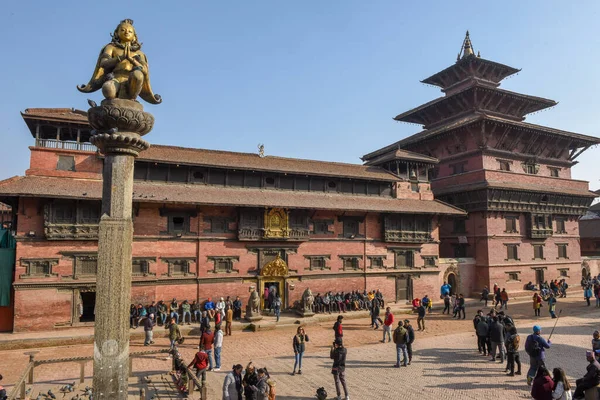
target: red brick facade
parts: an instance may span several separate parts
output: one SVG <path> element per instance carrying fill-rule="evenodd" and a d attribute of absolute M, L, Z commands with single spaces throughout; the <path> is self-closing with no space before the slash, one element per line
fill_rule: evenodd
<path fill-rule="evenodd" d="M 194 165 L 194 150 L 155 146 L 136 167 L 134 191 L 134 223 L 132 303 L 148 304 L 152 301 L 176 299 L 198 300 L 239 295 L 245 304 L 251 289 L 262 291 L 266 281 L 279 284 L 285 306 L 292 307 L 307 287 L 316 293 L 358 290 L 380 290 L 388 301 L 409 301 L 413 296 L 436 295 L 448 273 L 471 268 L 468 260 L 443 260 L 439 258 L 439 222 L 442 215 L 465 215 L 461 210 L 433 200 L 429 182 L 424 175 L 407 181 L 382 168 L 285 159 L 255 160 L 254 155 L 220 152 L 221 157 L 239 157 L 236 169 L 243 169 L 243 162 L 270 162 L 273 170 L 264 172 L 263 180 L 285 169 L 281 182 L 296 169 L 311 178 L 310 185 L 324 179 L 326 194 L 320 195 L 311 188 L 309 195 L 299 191 L 297 197 L 309 199 L 298 207 L 283 206 L 288 215 L 301 221 L 303 236 L 284 240 L 247 237 L 242 222 L 246 212 L 263 218 L 267 212 L 279 209 L 273 202 L 288 192 L 278 189 L 231 189 L 227 187 L 236 178 L 235 170 L 227 172 L 226 186 L 220 189 L 216 183 L 218 172 L 226 169 L 198 170 Z M 82 133 L 88 128 L 79 121 L 64 119 L 75 125 L 70 128 L 83 141 L 73 145 L 45 138 L 26 112 L 26 120 L 34 132 L 40 133 L 36 140 L 37 146 L 30 147 L 31 164 L 24 177 L 0 182 L 0 197 L 14 206 L 17 240 L 15 282 L 14 331 L 50 330 L 63 326 L 82 326 L 93 321 L 95 280 L 94 269 L 97 250 L 97 224 L 102 166 L 101 155 L 80 149 L 85 145 Z M 276 252 L 287 262 L 288 272 L 283 276 L 263 276 L 262 269 Z M 191 190 L 222 191 L 226 204 L 207 204 Z M 189 164 L 184 183 L 177 176 L 182 160 L 177 157 L 178 151 L 184 152 Z M 393 229 L 383 223 L 394 216 L 408 219 Z M 419 161 L 419 166 L 433 166 L 433 159 L 410 155 Z M 265 192 L 270 203 L 258 208 L 251 201 L 260 201 Z M 343 193 L 343 187 L 354 179 L 353 193 Z M 228 197 L 227 193 L 247 193 L 248 199 Z M 166 168 L 169 172 L 160 183 L 155 176 Z M 227 268 L 216 270 L 219 259 L 230 263 Z M 78 305 L 82 301 L 85 317 L 79 321 Z M 323 264 L 311 264 L 314 257 L 323 258 Z M 399 285 L 409 286 L 411 290 L 400 292 Z M 355 194 L 365 184 L 365 194 Z M 213 156 L 209 151 L 196 150 L 204 155 Z M 197 186 L 194 179 L 207 179 Z M 321 177 L 310 169 L 328 174 Z M 294 187 L 303 184 L 299 177 Z"/>

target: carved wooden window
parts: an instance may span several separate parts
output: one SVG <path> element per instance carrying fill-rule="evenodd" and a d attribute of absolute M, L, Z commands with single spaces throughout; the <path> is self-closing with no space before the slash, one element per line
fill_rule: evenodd
<path fill-rule="evenodd" d="M 52 222 L 62 224 L 68 224 L 75 223 L 76 209 L 75 203 L 54 203 L 52 206 Z"/>
<path fill-rule="evenodd" d="M 190 263 L 194 260 L 185 258 L 183 259 L 177 259 L 163 258 L 162 260 L 168 263 L 168 276 L 186 276 L 191 274 L 190 269 Z"/>
<path fill-rule="evenodd" d="M 525 163 L 527 164 L 523 164 L 523 169 L 525 173 L 530 174 L 537 174 L 539 170 L 539 165 L 531 163 Z"/>
<path fill-rule="evenodd" d="M 95 224 L 99 223 L 100 217 L 100 207 L 96 204 L 81 204 L 80 202 L 78 209 L 79 216 L 78 221 L 83 224 Z"/>
<path fill-rule="evenodd" d="M 499 169 L 503 171 L 510 171 L 510 162 L 508 161 L 499 161 Z"/>
<path fill-rule="evenodd" d="M 362 256 L 340 256 L 338 257 L 342 260 L 343 270 L 356 270 L 360 269 L 360 261 L 362 258 Z"/>
<path fill-rule="evenodd" d="M 62 156 L 58 156 L 58 160 L 56 169 L 58 170 L 67 171 L 75 171 L 75 160 L 74 156 L 64 156 L 60 155 Z"/>
<path fill-rule="evenodd" d="M 269 177 L 265 177 L 264 184 L 265 187 L 274 188 L 276 184 L 276 178 L 272 176 L 267 176 Z"/>
<path fill-rule="evenodd" d="M 352 218 L 345 218 L 341 221 L 343 221 L 343 232 L 341 236 L 345 238 L 354 238 L 358 236 L 359 234 L 359 220 Z"/>
<path fill-rule="evenodd" d="M 185 183 L 188 181 L 188 172 L 189 170 L 187 166 L 185 166 L 171 165 L 169 169 L 169 175 L 168 179 L 170 182 L 174 182 Z"/>
<path fill-rule="evenodd" d="M 559 269 L 559 273 L 561 277 L 568 277 L 568 273 L 569 269 Z"/>
<path fill-rule="evenodd" d="M 21 264 L 26 267 L 26 273 L 20 276 L 21 278 L 28 277 L 46 277 L 58 275 L 52 271 L 54 265 L 58 264 L 59 259 L 22 259 Z"/>
<path fill-rule="evenodd" d="M 437 256 L 422 256 L 422 257 L 424 261 L 424 266 L 427 267 L 436 267 L 436 264 Z"/>
<path fill-rule="evenodd" d="M 505 229 L 505 233 L 518 233 L 517 226 L 518 221 L 518 217 L 516 216 L 505 216 L 505 222 L 506 224 Z"/>
<path fill-rule="evenodd" d="M 567 248 L 567 244 L 557 244 L 558 254 L 558 259 L 568 259 Z"/>
<path fill-rule="evenodd" d="M 387 257 L 383 255 L 377 255 L 375 256 L 368 256 L 369 260 L 370 260 L 370 264 L 369 268 L 384 268 L 384 261 Z"/>
<path fill-rule="evenodd" d="M 234 269 L 233 266 L 234 262 L 240 261 L 238 256 L 208 256 L 208 260 L 213 262 L 214 266 L 213 273 L 225 273 L 240 272 Z"/>
<path fill-rule="evenodd" d="M 467 257 L 467 244 L 461 243 L 459 244 L 452 244 L 454 256 L 456 258 L 462 258 Z"/>
<path fill-rule="evenodd" d="M 553 168 L 549 167 L 550 175 L 552 177 L 559 177 L 559 168 Z"/>
<path fill-rule="evenodd" d="M 204 218 L 204 222 L 210 224 L 210 228 L 204 230 L 205 233 L 227 233 L 232 231 L 228 228 L 231 221 L 232 222 L 230 218 L 218 216 L 208 216 Z"/>
<path fill-rule="evenodd" d="M 394 268 L 414 268 L 414 250 L 395 250 L 394 264 Z"/>
<path fill-rule="evenodd" d="M 455 218 L 453 221 L 453 233 L 466 233 L 466 219 L 462 218 Z"/>
<path fill-rule="evenodd" d="M 534 255 L 534 259 L 537 259 L 544 260 L 544 250 L 543 252 L 544 246 L 540 244 L 541 245 L 533 245 Z"/>
<path fill-rule="evenodd" d="M 309 255 L 305 256 L 309 261 L 309 269 L 312 270 L 321 270 L 330 269 L 327 265 L 327 260 L 330 260 L 330 255 Z"/>
<path fill-rule="evenodd" d="M 285 175 L 280 177 L 279 181 L 279 188 L 285 190 L 294 190 L 294 177 Z"/>
<path fill-rule="evenodd" d="M 335 221 L 331 220 L 313 220 L 313 233 L 316 234 L 333 234 L 333 232 L 329 231 L 329 226 Z"/>
<path fill-rule="evenodd" d="M 206 171 L 202 170 L 201 170 L 196 169 L 192 170 L 192 179 L 193 183 L 205 183 L 205 179 Z"/>
<path fill-rule="evenodd" d="M 74 278 L 81 276 L 94 276 L 97 274 L 98 260 L 97 255 L 74 255 L 74 266 L 75 264 L 74 273 Z"/>
<path fill-rule="evenodd" d="M 145 276 L 149 274 L 149 260 L 143 259 L 133 259 L 132 262 L 132 275 L 137 276 Z"/>
<path fill-rule="evenodd" d="M 366 192 L 367 187 L 366 182 L 362 181 L 355 181 L 354 184 L 354 194 L 359 194 L 363 195 L 367 193 Z"/>
<path fill-rule="evenodd" d="M 556 218 L 555 223 L 556 221 L 556 233 L 563 234 L 567 233 L 566 232 L 565 225 L 565 218 Z"/>
<path fill-rule="evenodd" d="M 419 192 L 419 184 L 416 182 L 412 182 L 410 183 L 411 189 L 411 191 L 414 192 Z"/>
<path fill-rule="evenodd" d="M 507 251 L 507 261 L 510 260 L 519 260 L 518 255 L 518 245 L 516 244 L 505 244 Z"/>
<path fill-rule="evenodd" d="M 507 281 L 519 281 L 519 272 L 508 272 L 508 277 Z"/>

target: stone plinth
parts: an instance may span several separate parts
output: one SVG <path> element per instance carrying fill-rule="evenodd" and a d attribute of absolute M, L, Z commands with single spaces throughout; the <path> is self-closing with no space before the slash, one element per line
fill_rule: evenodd
<path fill-rule="evenodd" d="M 309 310 L 298 310 L 297 309 L 296 314 L 302 317 L 311 317 L 315 315 L 315 314 L 312 310 L 308 309 Z"/>
<path fill-rule="evenodd" d="M 102 216 L 99 224 L 97 289 L 95 314 L 93 391 L 95 399 L 126 399 L 128 391 L 129 363 L 129 308 L 131 293 L 132 253 L 133 225 L 132 220 L 132 201 L 134 160 L 140 151 L 147 149 L 150 145 L 140 137 L 152 129 L 154 118 L 149 114 L 144 112 L 141 104 L 130 100 L 103 100 L 101 106 L 92 107 L 88 112 L 89 123 L 96 131 L 91 140 L 105 156 L 103 172 Z"/>

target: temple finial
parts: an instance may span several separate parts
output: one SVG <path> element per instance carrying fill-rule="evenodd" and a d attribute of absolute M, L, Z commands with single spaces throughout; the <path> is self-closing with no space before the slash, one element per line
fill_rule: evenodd
<path fill-rule="evenodd" d="M 461 59 L 469 56 L 474 55 L 474 52 L 470 38 L 469 32 L 467 29 L 466 35 L 457 58 L 457 61 Z"/>

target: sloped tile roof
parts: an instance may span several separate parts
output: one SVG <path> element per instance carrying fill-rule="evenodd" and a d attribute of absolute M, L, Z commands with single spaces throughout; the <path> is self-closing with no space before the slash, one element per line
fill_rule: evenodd
<path fill-rule="evenodd" d="M 231 188 L 205 185 L 168 184 L 160 183 L 136 182 L 134 186 L 133 202 L 148 202 L 205 205 L 296 208 L 301 209 L 321 209 L 368 212 L 410 213 L 463 215 L 465 211 L 436 200 L 397 199 L 387 197 L 367 196 L 261 189 Z M 102 184 L 101 180 L 92 180 L 27 176 L 25 177 L 15 177 L 0 182 L 0 198 L 19 197 L 36 197 L 101 200 Z"/>

